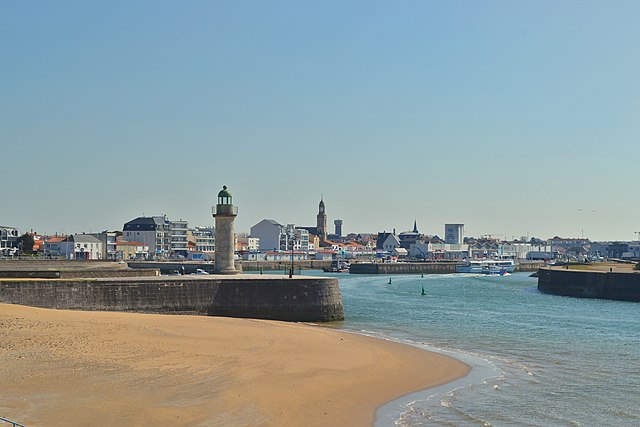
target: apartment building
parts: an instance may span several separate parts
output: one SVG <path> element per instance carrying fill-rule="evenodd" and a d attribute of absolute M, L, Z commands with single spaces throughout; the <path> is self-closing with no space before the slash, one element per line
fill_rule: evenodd
<path fill-rule="evenodd" d="M 188 222 L 181 219 L 177 221 L 169 221 L 170 241 L 170 256 L 174 258 L 180 257 L 187 258 L 188 254 Z"/>
<path fill-rule="evenodd" d="M 5 226 L 0 226 L 0 256 L 12 256 L 18 252 L 17 241 L 19 236 L 18 229 L 13 227 Z"/>
<path fill-rule="evenodd" d="M 168 258 L 171 254 L 171 225 L 165 216 L 154 216 L 152 217 L 139 217 L 124 224 L 123 231 L 123 239 L 132 242 L 139 242 L 149 247 L 149 259 Z"/>

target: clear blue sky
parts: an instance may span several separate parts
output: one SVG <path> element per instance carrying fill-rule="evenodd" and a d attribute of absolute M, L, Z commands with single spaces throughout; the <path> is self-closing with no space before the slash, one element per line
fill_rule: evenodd
<path fill-rule="evenodd" d="M 151 1 L 132 2 L 4 1 L 0 6 L 0 130 L 2 185 L 0 223 L 43 232 L 78 232 L 121 228 L 123 223 L 140 215 L 163 214 L 197 225 L 212 224 L 210 208 L 222 184 L 228 185 L 240 210 L 236 228 L 244 232 L 264 217 L 300 225 L 314 225 L 320 193 L 324 193 L 329 219 L 343 218 L 345 232 L 407 231 L 417 219 L 420 232 L 442 235 L 444 222 L 464 222 L 469 235 L 487 234 L 578 237 L 582 234 L 593 239 L 633 239 L 640 230 L 639 166 L 640 106 L 640 1 L 336 1 L 314 2 L 284 1 Z"/>

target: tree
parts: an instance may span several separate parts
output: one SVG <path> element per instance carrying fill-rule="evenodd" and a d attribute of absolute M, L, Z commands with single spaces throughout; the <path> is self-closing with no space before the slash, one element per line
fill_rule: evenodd
<path fill-rule="evenodd" d="M 21 251 L 22 254 L 29 254 L 29 255 L 33 254 L 33 248 L 35 243 L 32 235 L 28 233 L 25 233 L 18 238 L 16 242 Z"/>

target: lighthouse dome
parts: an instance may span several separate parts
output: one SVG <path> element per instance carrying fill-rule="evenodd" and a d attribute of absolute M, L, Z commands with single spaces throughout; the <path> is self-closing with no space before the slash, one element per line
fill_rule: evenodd
<path fill-rule="evenodd" d="M 228 190 L 226 185 L 224 185 L 222 190 L 218 193 L 218 204 L 232 204 L 232 195 L 229 190 Z"/>

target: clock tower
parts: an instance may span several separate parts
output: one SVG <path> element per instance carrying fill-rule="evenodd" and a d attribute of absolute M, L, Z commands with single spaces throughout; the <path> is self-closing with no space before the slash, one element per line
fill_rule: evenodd
<path fill-rule="evenodd" d="M 319 209 L 317 217 L 317 229 L 318 237 L 320 237 L 322 241 L 326 240 L 327 234 L 327 216 L 325 210 L 325 206 L 322 196 L 319 205 Z"/>

